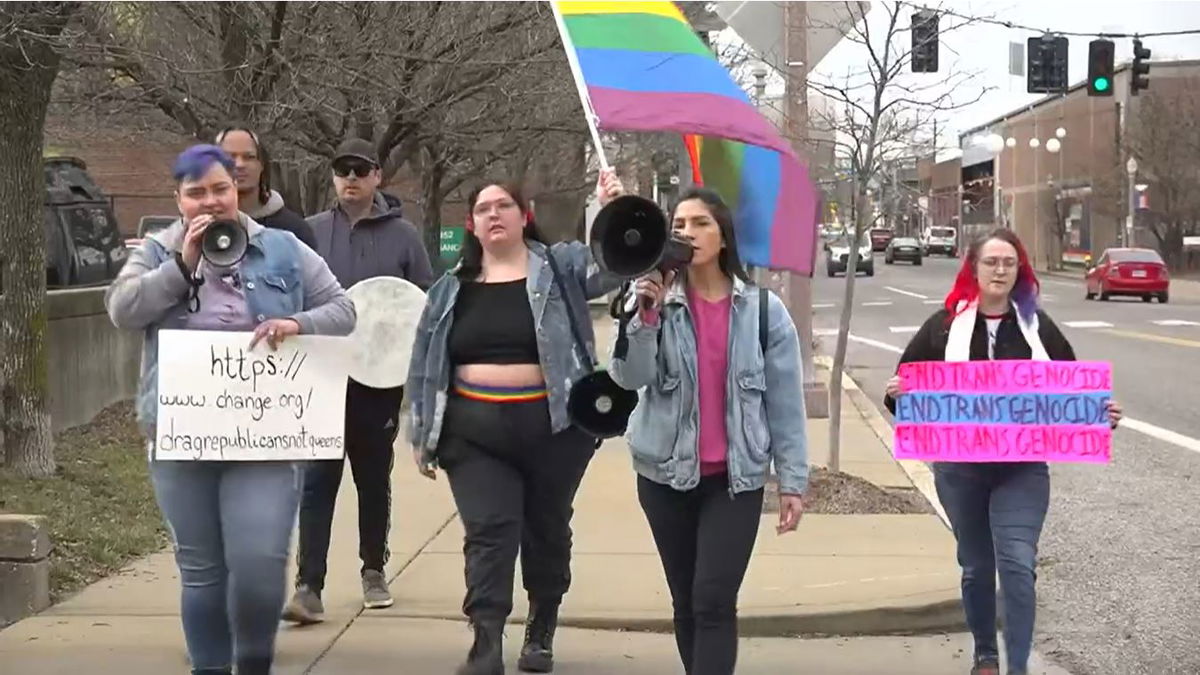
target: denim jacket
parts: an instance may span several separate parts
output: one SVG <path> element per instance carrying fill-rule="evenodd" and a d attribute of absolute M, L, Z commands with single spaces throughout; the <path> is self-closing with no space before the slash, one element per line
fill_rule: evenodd
<path fill-rule="evenodd" d="M 765 359 L 760 346 L 757 289 L 735 278 L 732 293 L 725 424 L 728 434 L 727 462 L 731 494 L 763 488 L 770 464 L 774 462 L 781 493 L 802 494 L 808 479 L 806 424 L 798 334 L 781 299 L 769 292 L 767 350 Z M 640 400 L 631 417 L 626 436 L 631 449 L 635 471 L 646 478 L 682 491 L 692 489 L 699 484 L 697 350 L 696 335 L 686 296 L 685 282 L 681 278 L 668 290 L 657 327 L 644 324 L 636 315 L 627 326 L 628 344 L 625 358 L 612 358 L 609 371 L 616 383 L 629 390 L 640 390 Z"/>
<path fill-rule="evenodd" d="M 356 314 L 353 304 L 321 258 L 289 232 L 265 228 L 243 214 L 241 218 L 249 236 L 249 247 L 239 266 L 250 311 L 257 322 L 284 317 L 295 319 L 301 327 L 301 334 L 348 335 L 355 326 Z M 148 238 L 140 248 L 134 251 L 106 293 L 105 301 L 110 318 L 118 328 L 144 330 L 144 342 L 136 406 L 138 419 L 144 433 L 152 439 L 156 422 L 158 379 L 158 331 L 162 329 L 182 329 L 186 327 L 188 282 L 174 259 L 175 253 L 181 249 L 184 231 L 183 221 L 178 221 Z"/>
<path fill-rule="evenodd" d="M 552 431 L 556 434 L 570 426 L 566 405 L 572 384 L 590 371 L 591 364 L 582 362 L 572 334 L 567 311 L 573 312 L 591 360 L 595 359 L 595 340 L 587 300 L 602 296 L 620 285 L 620 280 L 597 270 L 587 246 L 580 242 L 567 242 L 549 246 L 530 240 L 526 288 L 535 323 L 539 359 L 546 383 Z M 445 274 L 430 288 L 414 342 L 406 390 L 411 402 L 410 421 L 410 439 L 414 450 L 421 450 L 425 461 L 434 460 L 452 376 L 448 353 L 448 339 L 453 321 L 453 310 L 461 284 L 456 274 L 457 267 Z M 554 255 L 568 297 L 565 303 L 553 278 L 547 255 Z"/>

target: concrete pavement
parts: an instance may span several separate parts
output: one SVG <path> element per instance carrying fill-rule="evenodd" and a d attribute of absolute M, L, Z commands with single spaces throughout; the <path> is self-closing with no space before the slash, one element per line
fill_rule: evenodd
<path fill-rule="evenodd" d="M 763 515 L 758 544 L 740 598 L 744 643 L 741 673 L 779 673 L 803 667 L 823 673 L 861 673 L 886 668 L 891 672 L 962 673 L 969 668 L 963 654 L 970 641 L 962 637 L 799 640 L 795 634 L 841 635 L 956 630 L 962 626 L 952 538 L 936 515 L 806 515 L 798 533 L 780 537 L 774 533 L 775 514 Z M 436 483 L 417 476 L 406 448 L 399 448 L 394 473 L 392 556 L 386 570 L 397 604 L 391 609 L 362 613 L 358 574 L 355 494 L 349 476 L 343 483 L 332 536 L 325 623 L 303 628 L 282 626 L 278 649 L 278 673 L 447 673 L 462 658 L 470 637 L 460 611 L 463 592 L 462 533 L 443 474 Z M 614 439 L 598 452 L 576 500 L 573 588 L 563 607 L 562 625 L 603 631 L 563 629 L 560 673 L 677 672 L 670 626 L 670 602 L 659 561 L 635 496 L 635 483 L 624 442 Z M 178 614 L 179 580 L 169 551 L 142 560 L 47 611 L 0 631 L 0 673 L 185 673 L 187 666 Z M 906 478 L 862 414 L 850 403 L 844 404 L 845 468 L 886 486 L 906 486 Z M 822 464 L 827 456 L 827 420 L 811 420 L 809 434 L 813 463 Z M 519 582 L 513 621 L 522 619 L 525 609 Z M 508 630 L 510 652 L 519 646 L 520 627 Z M 600 343 L 612 337 L 605 322 L 600 329 Z"/>

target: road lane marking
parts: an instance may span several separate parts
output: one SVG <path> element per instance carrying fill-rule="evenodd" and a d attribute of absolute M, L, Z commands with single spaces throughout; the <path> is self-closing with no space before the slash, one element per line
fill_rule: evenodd
<path fill-rule="evenodd" d="M 1196 348 L 1200 348 L 1200 342 L 1196 341 L 1137 332 L 1117 330 L 1105 330 L 1104 333 L 1135 339 L 1157 342 L 1183 347 Z"/>
<path fill-rule="evenodd" d="M 918 326 L 894 326 L 889 328 L 890 333 L 914 333 L 918 331 L 920 327 Z"/>
<path fill-rule="evenodd" d="M 1156 325 L 1168 327 L 1195 326 L 1200 326 L 1200 322 L 1186 320 L 1170 319 L 1162 320 L 1151 321 Z"/>
<path fill-rule="evenodd" d="M 928 299 L 928 296 L 916 293 L 911 292 L 897 288 L 889 286 L 884 286 L 885 289 L 899 294 L 908 296 L 923 300 Z"/>
<path fill-rule="evenodd" d="M 1067 327 L 1083 329 L 1098 328 L 1111 328 L 1114 324 L 1102 321 L 1066 321 L 1062 324 Z"/>
<path fill-rule="evenodd" d="M 835 303 L 817 303 L 812 305 L 812 308 L 816 309 L 831 308 L 836 307 Z"/>
<path fill-rule="evenodd" d="M 1121 420 L 1120 428 L 1137 432 L 1193 452 L 1200 453 L 1200 440 L 1186 436 L 1170 430 L 1135 419 L 1126 417 Z M 896 346 L 883 342 L 850 334 L 850 340 L 898 354 L 902 354 L 903 350 Z M 1200 342 L 1194 344 L 1200 347 Z"/>
<path fill-rule="evenodd" d="M 922 304 L 929 305 L 940 305 L 944 304 L 944 300 L 931 299 L 929 300 L 925 300 Z"/>
<path fill-rule="evenodd" d="M 827 337 L 834 336 L 838 335 L 839 330 L 835 329 L 817 329 L 813 331 L 814 336 L 821 337 Z"/>
<path fill-rule="evenodd" d="M 893 304 L 891 301 L 877 301 L 873 302 L 866 302 L 862 303 L 862 306 L 867 307 L 890 306 Z"/>

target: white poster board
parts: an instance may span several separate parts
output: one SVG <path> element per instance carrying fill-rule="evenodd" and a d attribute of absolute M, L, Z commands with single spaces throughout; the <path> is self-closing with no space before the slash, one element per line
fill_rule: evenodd
<path fill-rule="evenodd" d="M 199 461 L 212 460 L 239 461 L 340 459 L 344 454 L 344 425 L 346 384 L 352 356 L 345 337 L 292 336 L 272 352 L 264 339 L 250 351 L 251 332 L 163 330 L 158 333 L 158 410 L 154 457 L 158 460 Z"/>

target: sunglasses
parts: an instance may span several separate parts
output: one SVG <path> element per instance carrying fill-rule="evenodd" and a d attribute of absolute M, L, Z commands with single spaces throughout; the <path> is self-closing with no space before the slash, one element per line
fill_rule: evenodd
<path fill-rule="evenodd" d="M 365 178 L 376 168 L 372 165 L 363 163 L 347 163 L 349 164 L 334 165 L 333 170 L 336 176 L 344 178 L 349 176 L 352 172 L 357 178 Z"/>

